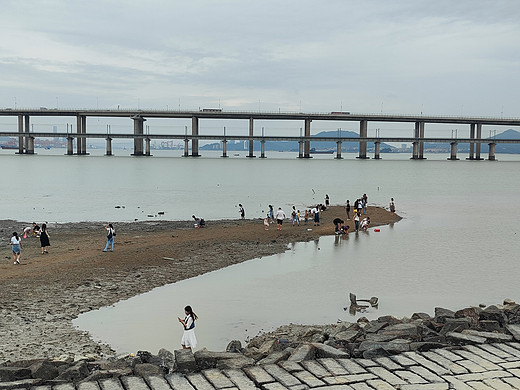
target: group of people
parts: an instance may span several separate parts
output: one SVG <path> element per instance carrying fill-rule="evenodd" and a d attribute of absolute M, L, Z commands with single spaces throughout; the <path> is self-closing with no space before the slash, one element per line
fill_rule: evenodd
<path fill-rule="evenodd" d="M 280 206 L 275 214 L 273 205 L 268 205 L 269 209 L 264 220 L 264 226 L 265 230 L 269 230 L 269 226 L 276 221 L 277 226 L 277 230 L 282 230 L 284 220 L 287 216 Z M 314 222 L 314 226 L 319 226 L 320 220 L 320 213 L 325 210 L 326 210 L 327 206 L 322 204 L 319 204 L 314 207 L 310 209 L 305 210 L 303 218 L 303 222 L 307 224 L 311 218 Z M 292 226 L 299 225 L 302 219 L 300 210 L 295 208 L 297 206 L 292 206 L 291 216 Z M 328 203 L 328 195 L 325 202 Z"/>
<path fill-rule="evenodd" d="M 31 227 L 26 227 L 23 231 L 23 238 L 26 239 L 32 236 L 40 238 L 41 255 L 49 253 L 47 249 L 50 247 L 50 236 L 47 229 L 47 224 L 45 223 L 42 224 L 41 229 L 34 221 Z M 13 264 L 20 264 L 21 251 L 22 245 L 22 239 L 17 232 L 13 232 L 10 243 L 12 251 L 13 260 Z"/>

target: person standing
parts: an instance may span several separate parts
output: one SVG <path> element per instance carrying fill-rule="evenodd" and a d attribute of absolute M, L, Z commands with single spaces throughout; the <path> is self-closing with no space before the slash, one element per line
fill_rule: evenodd
<path fill-rule="evenodd" d="M 349 200 L 347 200 L 346 203 L 346 208 L 347 220 L 350 220 L 350 216 L 351 206 Z"/>
<path fill-rule="evenodd" d="M 109 245 L 111 245 L 111 251 L 113 251 L 114 246 L 114 242 L 115 230 L 112 224 L 110 223 L 109 223 L 105 226 L 105 230 L 107 230 L 107 240 L 106 245 L 103 251 L 103 252 L 107 252 Z"/>
<path fill-rule="evenodd" d="M 356 233 L 359 229 L 360 217 L 360 213 L 359 211 L 354 214 L 355 229 Z"/>
<path fill-rule="evenodd" d="M 239 212 L 241 219 L 244 219 L 245 217 L 245 211 L 242 204 L 239 204 Z"/>
<path fill-rule="evenodd" d="M 292 225 L 294 226 L 296 222 L 299 226 L 299 220 L 297 210 L 296 211 L 295 206 L 293 206 L 292 209 L 292 215 L 291 213 L 292 221 Z"/>
<path fill-rule="evenodd" d="M 277 228 L 277 230 L 282 230 L 282 227 L 283 221 L 285 218 L 286 217 L 284 212 L 280 206 L 276 214 Z"/>
<path fill-rule="evenodd" d="M 390 205 L 389 204 L 390 211 L 391 213 L 395 213 L 395 209 L 394 198 L 391 198 Z"/>
<path fill-rule="evenodd" d="M 47 226 L 44 222 L 41 227 L 40 236 L 41 250 L 41 254 L 47 254 L 48 252 L 46 248 L 50 246 L 50 242 L 49 238 L 50 236 L 47 230 Z"/>
<path fill-rule="evenodd" d="M 362 198 L 362 202 L 363 214 L 366 214 L 366 208 L 368 204 L 368 198 L 366 194 L 367 193 L 363 194 Z"/>
<path fill-rule="evenodd" d="M 264 222 L 264 228 L 265 230 L 269 230 L 269 213 L 267 213 L 265 218 L 264 219 L 263 224 Z"/>
<path fill-rule="evenodd" d="M 320 219 L 319 217 L 320 213 L 320 209 L 319 205 L 315 207 L 311 210 L 311 215 L 313 216 L 314 222 L 314 226 L 319 226 Z"/>
<path fill-rule="evenodd" d="M 185 317 L 186 318 L 182 319 L 178 316 L 178 321 L 183 325 L 184 329 L 183 335 L 181 340 L 181 344 L 184 349 L 191 349 L 196 347 L 197 342 L 194 329 L 195 327 L 195 320 L 199 318 L 197 316 L 189 305 L 185 307 Z"/>
<path fill-rule="evenodd" d="M 12 252 L 13 256 L 13 264 L 20 264 L 21 246 L 21 239 L 16 232 L 13 232 L 11 239 Z"/>
<path fill-rule="evenodd" d="M 325 205 L 328 209 L 330 203 L 330 199 L 328 194 L 326 194 L 325 199 Z"/>
<path fill-rule="evenodd" d="M 269 211 L 268 216 L 270 219 L 270 223 L 274 223 L 274 210 L 272 205 L 269 205 Z"/>

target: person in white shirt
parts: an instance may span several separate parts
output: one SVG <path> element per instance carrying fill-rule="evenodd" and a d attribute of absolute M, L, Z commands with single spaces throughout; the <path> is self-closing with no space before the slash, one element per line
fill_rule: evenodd
<path fill-rule="evenodd" d="M 14 263 L 12 264 L 20 264 L 21 246 L 21 239 L 16 232 L 13 232 L 11 239 L 12 252 L 13 256 Z"/>
<path fill-rule="evenodd" d="M 198 319 L 197 315 L 193 311 L 190 305 L 185 307 L 185 314 L 186 316 L 184 320 L 178 317 L 178 321 L 183 325 L 184 329 L 183 335 L 181 340 L 181 344 L 184 349 L 191 349 L 196 347 L 197 343 L 195 332 L 194 327 L 195 329 L 195 320 Z"/>
<path fill-rule="evenodd" d="M 283 221 L 285 218 L 286 217 L 284 211 L 279 207 L 277 212 L 276 214 L 277 226 L 277 230 L 282 230 L 282 227 Z"/>

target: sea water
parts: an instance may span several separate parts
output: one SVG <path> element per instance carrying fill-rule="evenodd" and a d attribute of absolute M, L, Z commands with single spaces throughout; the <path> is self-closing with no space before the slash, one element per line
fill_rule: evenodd
<path fill-rule="evenodd" d="M 215 152 L 199 158 L 182 158 L 160 150 L 154 157 L 103 156 L 94 152 L 89 156 L 62 156 L 48 152 L 33 157 L 0 153 L 3 171 L 18 179 L 15 191 L 11 179 L 2 181 L 2 218 L 42 222 L 154 220 L 164 210 L 162 218 L 188 220 L 194 213 L 207 219 L 238 218 L 238 203 L 243 203 L 248 218 L 263 217 L 269 204 L 288 210 L 294 204 L 300 208 L 323 201 L 326 193 L 334 204 L 343 204 L 367 193 L 370 204 L 387 206 L 390 198 L 395 198 L 397 211 L 405 219 L 378 232 L 351 234 L 347 237 L 326 236 L 314 241 L 292 245 L 286 253 L 252 260 L 156 289 L 112 306 L 81 315 L 74 323 L 79 328 L 90 331 L 95 339 L 111 344 L 119 352 L 178 348 L 182 329 L 175 318 L 183 315 L 183 307 L 189 303 L 199 316 L 196 331 L 200 346 L 221 351 L 231 339 L 244 340 L 289 322 L 312 324 L 332 323 L 339 320 L 354 321 L 361 315 L 373 318 L 383 315 L 409 316 L 414 312 L 432 312 L 437 305 L 455 309 L 468 305 L 500 303 L 504 298 L 520 299 L 518 253 L 520 249 L 517 219 L 519 215 L 520 164 L 518 156 L 497 155 L 498 161 L 446 161 L 444 155 L 427 155 L 428 160 L 410 161 L 406 155 L 383 155 L 383 160 L 357 160 L 354 155 L 344 155 L 344 160 L 335 160 L 329 155 L 301 161 L 289 153 L 268 153 L 268 159 L 247 159 L 244 154 L 223 159 Z M 349 291 L 361 298 L 379 297 L 379 306 L 353 315 L 348 312 Z"/>

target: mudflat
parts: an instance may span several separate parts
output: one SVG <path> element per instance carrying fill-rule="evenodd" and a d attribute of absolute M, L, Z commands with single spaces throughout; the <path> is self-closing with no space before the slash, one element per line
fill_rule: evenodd
<path fill-rule="evenodd" d="M 284 252 L 289 243 L 312 240 L 324 235 L 335 234 L 332 220 L 338 217 L 347 220 L 344 206 L 333 206 L 321 213 L 319 227 L 310 222 L 293 227 L 288 217 L 284 222 L 282 231 L 278 231 L 274 223 L 265 231 L 263 221 L 256 219 L 207 221 L 205 228 L 195 229 L 192 221 L 148 221 L 129 223 L 112 222 L 117 231 L 114 252 L 102 252 L 106 242 L 105 222 L 85 222 L 47 225 L 51 244 L 48 254 L 41 255 L 39 238 L 31 237 L 22 240 L 21 264 L 14 266 L 9 242 L 12 232 L 20 233 L 31 223 L 8 220 L 0 221 L 0 232 L 4 243 L 0 260 L 0 360 L 25 360 L 39 358 L 56 358 L 64 355 L 98 357 L 115 353 L 108 346 L 96 343 L 88 334 L 73 328 L 71 321 L 82 313 L 115 303 L 163 285 L 189 278 L 251 259 Z M 366 213 L 371 219 L 371 228 L 400 221 L 401 217 L 382 208 L 369 206 Z M 353 221 L 345 221 L 353 230 Z"/>

